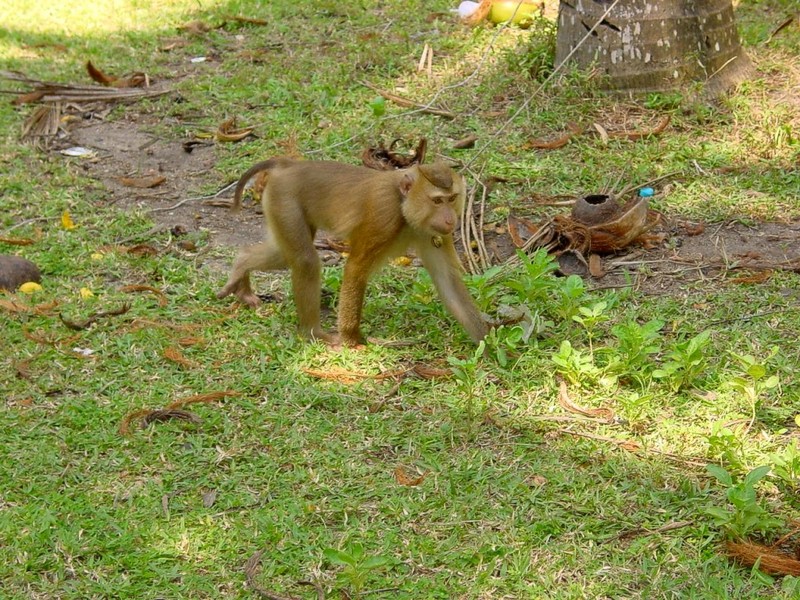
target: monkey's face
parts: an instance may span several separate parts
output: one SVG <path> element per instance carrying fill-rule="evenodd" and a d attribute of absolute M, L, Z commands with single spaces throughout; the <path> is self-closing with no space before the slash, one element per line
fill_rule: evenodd
<path fill-rule="evenodd" d="M 465 184 L 463 178 L 444 165 L 435 164 L 407 173 L 401 185 L 401 191 L 405 197 L 402 208 L 404 217 L 411 227 L 419 231 L 433 235 L 449 235 L 454 231 L 459 222 L 465 199 Z M 446 169 L 446 173 L 442 173 L 441 169 Z"/>

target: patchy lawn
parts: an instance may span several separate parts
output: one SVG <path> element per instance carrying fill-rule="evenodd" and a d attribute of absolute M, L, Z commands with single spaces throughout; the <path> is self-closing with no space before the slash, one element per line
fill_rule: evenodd
<path fill-rule="evenodd" d="M 0 295 L 0 387 L 0 572 L 4 598 L 289 598 L 382 596 L 406 598 L 795 598 L 800 592 L 795 576 L 774 577 L 731 560 L 729 542 L 743 539 L 790 549 L 798 515 L 800 318 L 800 117 L 797 20 L 775 32 L 798 8 L 789 0 L 741 3 L 737 18 L 757 76 L 713 103 L 658 93 L 636 102 L 605 97 L 585 75 L 563 70 L 541 88 L 552 66 L 552 23 L 539 20 L 532 29 L 466 28 L 453 18 L 450 2 L 157 1 L 31 3 L 13 0 L 0 11 L 0 67 L 40 82 L 90 86 L 87 61 L 108 78 L 144 78 L 162 95 L 112 100 L 66 99 L 53 121 L 57 136 L 23 144 L 19 135 L 41 103 L 0 105 L 0 253 L 25 257 L 40 266 L 42 289 Z M 260 217 L 251 203 L 239 215 L 227 212 L 231 184 L 251 163 L 279 153 L 358 163 L 364 149 L 397 139 L 409 150 L 424 136 L 430 153 L 468 164 L 471 215 L 488 263 L 466 278 L 482 309 L 494 318 L 517 314 L 489 338 L 482 356 L 438 303 L 427 276 L 412 264 L 390 264 L 369 286 L 365 331 L 393 343 L 339 352 L 297 340 L 287 276 L 258 275 L 258 291 L 269 301 L 254 312 L 215 298 L 237 246 L 260 238 Z M 649 207 L 661 216 L 650 247 L 635 246 L 601 259 L 603 277 L 556 276 L 554 260 L 540 251 L 511 266 L 513 219 L 538 223 L 569 211 L 564 199 L 648 185 L 655 189 Z M 325 304 L 333 308 L 341 277 L 341 255 L 323 239 Z M 450 119 L 379 100 L 375 89 L 453 113 Z M 560 149 L 534 149 L 531 141 L 552 140 L 576 129 L 582 130 Z M 38 85 L 3 77 L 9 101 Z M 635 140 L 601 133 L 654 130 L 669 117 L 663 132 Z M 430 70 L 417 68 L 426 43 L 433 51 Z M 453 148 L 470 134 L 478 138 L 474 148 Z"/>

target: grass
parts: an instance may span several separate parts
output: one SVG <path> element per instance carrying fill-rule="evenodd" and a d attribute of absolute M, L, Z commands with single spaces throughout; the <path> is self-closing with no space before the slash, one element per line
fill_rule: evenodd
<path fill-rule="evenodd" d="M 119 250 L 119 241 L 151 231 L 146 211 L 122 211 L 107 202 L 108 192 L 76 162 L 17 142 L 24 110 L 2 102 L 0 109 L 0 235 L 34 239 L 30 247 L 0 246 L 39 263 L 45 275 L 42 292 L 2 297 L 32 308 L 18 312 L 0 305 L 3 336 L 0 357 L 0 574 L 4 598 L 253 598 L 243 568 L 250 555 L 265 549 L 255 582 L 278 595 L 313 597 L 298 581 L 317 579 L 330 595 L 391 589 L 378 595 L 406 598 L 795 598 L 799 590 L 796 578 L 775 579 L 729 562 L 720 543 L 738 532 L 712 518 L 708 508 L 731 508 L 724 486 L 702 468 L 705 462 L 719 463 L 739 479 L 759 464 L 779 465 L 758 486 L 758 503 L 783 522 L 764 537 L 774 541 L 797 519 L 796 416 L 799 412 L 797 274 L 777 273 L 764 283 L 689 282 L 662 296 L 572 289 L 563 278 L 525 276 L 520 269 L 474 291 L 491 313 L 501 304 L 530 304 L 543 330 L 523 344 L 513 326 L 497 332 L 482 360 L 438 304 L 425 274 L 390 266 L 371 284 L 364 319 L 369 335 L 419 341 L 414 346 L 335 352 L 294 338 L 291 301 L 244 312 L 212 298 L 225 275 L 212 266 L 232 253 L 196 236 L 201 253 L 182 251 L 166 232 L 145 236 L 159 254 L 138 257 Z M 578 73 L 565 73 L 495 140 L 489 137 L 538 85 L 519 69 L 543 63 L 547 32 L 463 28 L 446 16 L 428 20 L 428 14 L 452 8 L 447 2 L 168 2 L 148 1 L 33 3 L 16 0 L 1 14 L 0 65 L 38 78 L 83 82 L 86 59 L 115 74 L 142 70 L 173 83 L 180 95 L 114 110 L 110 120 L 141 112 L 150 131 L 175 140 L 234 115 L 258 131 L 258 139 L 217 147 L 213 178 L 186 194 L 213 192 L 256 159 L 294 147 L 311 156 L 352 161 L 375 140 L 427 138 L 433 152 L 450 153 L 452 141 L 475 132 L 479 148 L 457 154 L 466 161 L 490 141 L 475 165 L 512 181 L 493 190 L 490 208 L 498 218 L 512 210 L 534 210 L 523 200 L 533 194 L 575 194 L 678 171 L 679 177 L 653 204 L 670 215 L 712 221 L 798 218 L 799 214 L 797 71 L 792 62 L 800 42 L 796 26 L 763 43 L 793 4 L 774 0 L 740 6 L 738 19 L 760 76 L 713 104 L 653 95 L 640 104 L 607 99 Z M 652 124 L 667 112 L 673 121 L 666 134 L 636 143 L 582 136 L 557 152 L 524 151 L 524 141 L 562 133 L 570 122 Z M 450 122 L 387 105 L 387 117 L 376 119 L 364 81 L 425 101 L 445 86 L 466 81 L 492 43 L 494 48 L 477 76 L 440 94 L 438 101 L 461 116 Z M 133 411 L 219 390 L 236 395 L 187 407 L 201 422 L 169 420 L 121 436 L 119 424 Z M 313 371 L 375 374 L 416 365 L 454 369 L 455 376 L 393 380 L 366 378 L 350 383 L 314 377 Z M 652 342 L 658 349 L 638 359 L 627 352 L 615 326 L 661 320 Z M 559 380 L 569 378 L 568 400 L 583 407 L 611 409 L 615 419 L 584 418 L 559 403 Z M 125 305 L 130 309 L 78 332 L 67 328 L 58 315 L 72 321 Z M 434 78 L 415 72 L 425 42 L 435 48 Z M 194 20 L 225 25 L 198 36 L 177 27 Z M 692 364 L 684 342 L 704 332 L 710 336 Z M 734 355 L 751 355 L 766 375 L 755 379 Z M 236 13 L 268 21 L 259 27 L 227 19 Z M 326 287 L 336 290 L 341 271 L 326 269 Z M 159 51 L 173 37 L 188 41 L 185 47 Z M 68 230 L 59 221 L 66 209 L 78 226 Z M 163 293 L 129 292 L 127 285 L 150 286 Z M 201 54 L 214 60 L 198 65 L 188 60 Z M 576 323 L 590 311 L 597 325 Z M 356 557 L 353 568 L 331 557 Z M 287 294 L 285 277 L 272 288 Z M 775 374 L 778 387 L 762 385 Z"/>

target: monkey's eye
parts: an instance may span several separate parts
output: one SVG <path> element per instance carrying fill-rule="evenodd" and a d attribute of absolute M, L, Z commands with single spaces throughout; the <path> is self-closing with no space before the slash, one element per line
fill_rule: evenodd
<path fill-rule="evenodd" d="M 434 204 L 438 205 L 442 204 L 444 200 L 443 199 L 442 197 L 436 196 L 438 197 L 434 197 L 433 200 Z"/>

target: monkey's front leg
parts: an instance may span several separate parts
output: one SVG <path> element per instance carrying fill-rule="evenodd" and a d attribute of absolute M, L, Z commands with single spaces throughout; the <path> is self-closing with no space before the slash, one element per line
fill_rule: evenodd
<path fill-rule="evenodd" d="M 371 262 L 351 253 L 345 265 L 342 286 L 340 294 L 338 310 L 338 331 L 341 342 L 345 345 L 353 347 L 365 345 L 366 341 L 360 331 L 360 325 L 367 282 L 371 269 Z"/>

